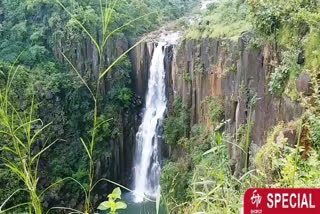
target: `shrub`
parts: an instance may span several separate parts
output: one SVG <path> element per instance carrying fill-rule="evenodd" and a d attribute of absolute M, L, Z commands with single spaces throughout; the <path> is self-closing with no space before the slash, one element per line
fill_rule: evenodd
<path fill-rule="evenodd" d="M 280 145 L 276 145 L 275 141 L 278 135 L 285 125 L 281 124 L 281 123 L 274 127 L 274 128 L 267 138 L 267 141 L 265 145 L 261 148 L 256 156 L 255 162 L 255 166 L 257 170 L 257 171 L 261 176 L 265 178 L 266 185 L 267 184 L 272 183 L 275 178 L 279 176 L 278 173 L 278 167 L 275 163 L 275 162 L 280 156 Z"/>
<path fill-rule="evenodd" d="M 290 50 L 282 52 L 282 60 L 281 65 L 275 68 L 271 74 L 269 84 L 269 91 L 273 94 L 281 95 L 284 91 L 286 89 L 287 83 L 289 79 L 295 80 L 297 76 L 301 73 L 302 70 L 300 65 L 298 63 L 298 59 L 300 51 L 299 50 L 295 48 L 291 48 Z"/>
<path fill-rule="evenodd" d="M 307 68 L 311 69 L 316 71 L 320 69 L 320 53 L 319 49 L 320 45 L 320 32 L 316 31 L 314 31 L 309 34 L 305 44 L 305 48 L 306 52 L 305 51 L 306 60 L 306 64 Z"/>
<path fill-rule="evenodd" d="M 205 14 L 202 14 L 203 18 L 198 22 L 190 28 L 186 35 L 186 37 L 190 39 L 213 38 L 223 38 L 227 37 L 234 40 L 238 38 L 243 32 L 248 31 L 251 27 L 250 23 L 247 20 L 247 12 L 248 14 L 247 2 L 239 0 L 235 1 L 228 0 L 226 1 L 222 1 L 218 3 L 214 3 Z"/>
<path fill-rule="evenodd" d="M 309 118 L 310 133 L 311 137 L 310 135 L 314 148 L 319 149 L 320 149 L 320 117 L 316 115 L 311 115 Z"/>
<path fill-rule="evenodd" d="M 222 120 L 224 116 L 224 112 L 223 101 L 221 97 L 210 97 L 206 99 L 206 101 L 208 105 L 208 116 L 210 120 L 214 126 L 214 127 L 218 125 Z"/>
<path fill-rule="evenodd" d="M 190 125 L 190 114 L 189 112 L 183 105 L 181 97 L 179 97 L 174 101 L 173 106 L 173 108 L 170 116 L 164 120 L 164 131 L 166 142 L 166 143 L 171 144 L 176 144 L 181 137 L 189 135 L 188 134 Z"/>
<path fill-rule="evenodd" d="M 281 95 L 285 89 L 286 84 L 289 77 L 289 73 L 288 68 L 284 65 L 283 65 L 274 69 L 274 70 L 271 74 L 269 84 L 269 90 L 271 93 L 272 94 L 276 94 Z"/>
<path fill-rule="evenodd" d="M 133 94 L 131 90 L 132 89 L 127 88 L 123 88 L 119 90 L 118 98 L 121 104 L 124 108 L 129 108 L 131 104 L 132 100 Z"/>
<path fill-rule="evenodd" d="M 177 205 L 179 205 L 188 200 L 188 196 L 187 191 L 190 185 L 191 179 L 191 174 L 188 170 L 188 162 L 187 162 L 183 159 L 179 159 L 178 161 L 174 162 L 168 162 L 164 167 L 162 170 L 161 177 L 161 186 L 162 192 L 167 201 L 167 205 L 169 208 L 173 208 Z"/>

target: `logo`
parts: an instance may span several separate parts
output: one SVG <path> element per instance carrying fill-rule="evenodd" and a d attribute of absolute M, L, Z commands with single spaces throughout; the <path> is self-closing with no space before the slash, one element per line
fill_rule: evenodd
<path fill-rule="evenodd" d="M 304 189 L 282 188 L 255 188 L 247 190 L 244 196 L 244 210 L 243 214 L 320 214 L 320 189 Z"/>
<path fill-rule="evenodd" d="M 253 194 L 250 200 L 251 200 L 251 202 L 254 206 L 255 204 L 257 209 L 258 207 L 261 202 L 262 198 L 259 194 L 255 194 L 257 193 L 257 190 L 255 190 L 254 189 Z"/>

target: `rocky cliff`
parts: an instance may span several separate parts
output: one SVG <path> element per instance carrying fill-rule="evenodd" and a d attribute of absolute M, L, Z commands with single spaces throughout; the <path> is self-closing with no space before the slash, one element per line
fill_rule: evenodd
<path fill-rule="evenodd" d="M 129 185 L 132 173 L 132 162 L 135 146 L 135 135 L 140 123 L 139 113 L 141 112 L 143 93 L 147 88 L 135 89 L 137 95 L 133 101 L 133 105 L 129 108 L 125 108 L 119 109 L 118 115 L 113 115 L 116 123 L 117 134 L 110 138 L 106 139 L 105 146 L 108 149 L 100 151 L 97 155 L 97 161 L 95 175 L 97 180 L 101 178 L 107 178 L 118 182 L 127 186 Z M 61 53 L 62 52 L 66 55 L 81 74 L 81 75 L 85 77 L 89 83 L 95 82 L 99 74 L 99 57 L 98 52 L 93 42 L 88 39 L 84 39 L 79 42 L 66 42 L 58 41 L 53 51 L 57 60 L 65 64 L 68 64 Z M 108 42 L 105 53 L 104 60 L 105 67 L 115 60 L 129 48 L 131 44 L 126 38 L 119 36 L 115 36 Z M 109 101 L 107 99 L 108 93 L 116 82 L 110 81 L 102 81 L 101 94 L 103 99 L 101 103 L 102 106 L 107 105 Z M 106 75 L 106 79 L 114 79 L 119 80 L 122 75 L 118 68 L 115 68 Z M 109 186 L 109 184 L 101 182 L 96 189 L 100 189 L 104 191 L 99 194 L 100 198 L 98 199 L 103 199 Z M 142 66 L 148 67 L 148 62 L 143 62 Z M 144 83 L 139 82 L 138 86 L 143 86 Z M 143 67 L 138 69 L 144 71 Z M 146 59 L 151 58 L 146 56 L 144 58 Z M 141 72 L 143 74 L 147 74 L 147 72 Z M 139 54 L 134 54 L 135 56 L 139 56 Z M 133 72 L 138 74 L 139 72 Z"/>
<path fill-rule="evenodd" d="M 201 123 L 210 128 L 211 124 L 208 115 L 208 106 L 206 99 L 212 97 L 221 97 L 223 101 L 225 122 L 225 131 L 236 139 L 240 127 L 248 124 L 249 109 L 252 108 L 252 113 L 251 153 L 254 155 L 259 148 L 265 143 L 268 131 L 281 121 L 288 122 L 296 119 L 301 115 L 303 110 L 301 106 L 293 101 L 286 97 L 281 97 L 270 95 L 268 88 L 268 83 L 269 73 L 278 61 L 276 49 L 271 45 L 266 45 L 259 50 L 251 48 L 249 44 L 250 34 L 245 34 L 236 42 L 224 39 L 205 39 L 197 41 L 191 40 L 183 40 L 175 48 L 172 55 L 172 48 L 168 48 L 166 51 L 168 55 L 166 62 L 168 76 L 167 80 L 168 88 L 168 97 L 171 102 L 176 97 L 181 96 L 184 104 L 191 112 L 191 125 Z M 148 67 L 153 46 L 148 42 L 139 46 L 135 52 L 135 82 L 137 94 L 142 95 L 146 87 Z M 244 166 L 244 156 L 236 146 L 229 146 L 229 152 L 230 156 L 233 161 L 233 166 L 236 175 Z"/>

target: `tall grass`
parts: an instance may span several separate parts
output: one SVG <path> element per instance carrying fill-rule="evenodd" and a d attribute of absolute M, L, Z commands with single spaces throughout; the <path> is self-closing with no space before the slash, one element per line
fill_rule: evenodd
<path fill-rule="evenodd" d="M 8 139 L 7 145 L 0 148 L 1 154 L 1 160 L 7 168 L 13 172 L 24 184 L 24 188 L 15 191 L 4 201 L 0 207 L 0 214 L 19 207 L 25 206 L 29 206 L 29 211 L 38 214 L 42 214 L 41 199 L 37 186 L 39 178 L 38 173 L 39 160 L 42 154 L 59 140 L 56 140 L 48 145 L 45 144 L 43 148 L 38 153 L 34 154 L 33 148 L 37 142 L 40 135 L 51 123 L 44 125 L 42 121 L 34 118 L 34 111 L 35 109 L 34 100 L 32 100 L 30 108 L 23 112 L 18 111 L 10 100 L 11 88 L 14 83 L 14 78 L 19 73 L 20 66 L 15 66 L 19 60 L 21 53 L 9 71 L 5 89 L 0 91 L 0 134 L 7 136 L 3 139 Z M 22 191 L 28 192 L 30 198 L 30 202 L 21 203 L 9 208 L 5 209 L 6 205 L 12 197 Z"/>
<path fill-rule="evenodd" d="M 79 20 L 58 0 L 56 1 L 76 22 L 87 35 L 94 44 L 98 52 L 99 60 L 99 70 L 98 77 L 96 80 L 96 89 L 91 89 L 90 87 L 82 77 L 79 72 L 64 53 L 60 52 L 66 60 L 77 74 L 90 93 L 94 102 L 94 115 L 92 127 L 92 133 L 90 141 L 88 142 L 81 138 L 80 140 L 86 152 L 89 159 L 89 166 L 88 173 L 89 183 L 89 187 L 86 194 L 85 205 L 85 212 L 88 213 L 92 212 L 94 208 L 91 201 L 92 197 L 92 193 L 95 187 L 99 182 L 104 181 L 119 185 L 116 183 L 104 178 L 96 181 L 94 177 L 95 173 L 95 169 L 94 154 L 97 131 L 98 127 L 108 121 L 104 121 L 100 123 L 97 122 L 97 119 L 100 113 L 99 108 L 100 104 L 99 101 L 101 97 L 101 82 L 106 74 L 125 56 L 133 49 L 143 41 L 143 39 L 138 42 L 130 48 L 117 58 L 114 62 L 109 65 L 105 65 L 104 62 L 105 52 L 106 46 L 110 38 L 120 31 L 134 22 L 146 16 L 150 15 L 150 13 L 139 17 L 134 19 L 115 29 L 111 31 L 109 28 L 110 21 L 112 20 L 114 10 L 119 0 L 105 0 L 104 5 L 102 0 L 100 0 L 100 16 L 101 20 L 100 27 L 100 31 L 102 34 L 102 39 L 100 43 L 96 40 Z"/>
<path fill-rule="evenodd" d="M 77 213 L 93 213 L 94 209 L 91 201 L 92 197 L 92 192 L 98 183 L 104 181 L 117 185 L 125 189 L 130 190 L 110 180 L 103 178 L 96 181 L 94 177 L 95 171 L 94 153 L 96 137 L 98 127 L 108 121 L 96 122 L 99 115 L 99 104 L 101 88 L 100 86 L 103 78 L 122 58 L 143 41 L 142 39 L 118 57 L 111 65 L 107 66 L 104 64 L 105 48 L 110 38 L 125 27 L 142 18 L 150 14 L 145 15 L 132 20 L 110 32 L 108 27 L 113 15 L 113 13 L 118 1 L 106 0 L 104 6 L 101 0 L 100 0 L 101 24 L 102 40 L 100 45 L 83 25 L 59 0 L 55 0 L 78 24 L 89 37 L 97 49 L 100 61 L 99 66 L 99 75 L 96 81 L 96 88 L 92 90 L 82 77 L 79 72 L 64 53 L 60 52 L 77 74 L 92 96 L 94 103 L 93 131 L 89 142 L 85 142 L 82 138 L 80 140 L 85 149 L 89 159 L 89 167 L 88 172 L 89 186 L 87 189 L 78 181 L 70 177 L 62 179 L 51 185 L 40 193 L 37 187 L 39 178 L 38 173 L 39 160 L 42 153 L 48 149 L 59 140 L 56 140 L 49 144 L 44 146 L 37 154 L 33 154 L 34 152 L 33 148 L 40 135 L 51 123 L 44 125 L 40 119 L 34 119 L 35 106 L 33 100 L 28 111 L 23 112 L 19 112 L 10 101 L 10 89 L 13 83 L 14 78 L 19 70 L 19 66 L 16 66 L 21 55 L 20 55 L 12 66 L 9 72 L 6 86 L 4 90 L 0 91 L 0 135 L 6 135 L 10 142 L 7 146 L 0 148 L 1 154 L 1 158 L 5 165 L 23 181 L 25 188 L 14 191 L 0 206 L 0 213 L 4 213 L 23 206 L 28 206 L 30 213 L 42 214 L 43 210 L 41 205 L 42 201 L 41 199 L 44 193 L 56 185 L 67 180 L 71 180 L 80 185 L 83 190 L 85 195 L 84 212 L 64 207 L 53 207 L 48 210 L 47 213 L 54 209 L 61 209 L 71 211 Z M 5 208 L 7 204 L 15 195 L 23 190 L 29 193 L 30 202 L 21 203 L 9 208 Z M 3 153 L 9 153 L 4 156 Z M 36 131 L 34 127 L 38 127 Z"/>
<path fill-rule="evenodd" d="M 228 151 L 227 144 L 231 143 L 226 135 L 220 135 L 218 132 L 213 134 L 212 148 L 204 153 L 201 162 L 196 165 L 193 173 L 190 191 L 191 202 L 187 204 L 185 209 L 190 213 L 239 213 L 239 211 L 243 206 L 241 198 L 247 189 L 251 187 L 254 182 L 259 183 L 259 179 L 255 175 L 255 169 L 247 172 L 239 178 L 234 176 L 229 165 Z"/>

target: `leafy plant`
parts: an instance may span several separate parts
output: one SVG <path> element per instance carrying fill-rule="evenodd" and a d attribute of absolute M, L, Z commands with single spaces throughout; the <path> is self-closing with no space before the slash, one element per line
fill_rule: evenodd
<path fill-rule="evenodd" d="M 320 66 L 320 62 L 319 64 L 320 58 L 320 54 L 318 48 L 315 49 L 315 47 L 319 47 L 320 43 L 320 38 L 319 40 L 320 33 L 320 32 L 319 32 L 315 30 L 309 34 L 306 43 L 305 41 L 306 57 L 306 65 L 309 69 L 316 70 L 314 71 L 319 70 Z"/>
<path fill-rule="evenodd" d="M 286 88 L 288 80 L 291 79 L 295 80 L 302 70 L 301 67 L 298 63 L 298 59 L 300 52 L 299 50 L 295 48 L 291 48 L 290 50 L 282 52 L 282 60 L 281 64 L 274 69 L 271 74 L 269 84 L 269 91 L 273 94 L 281 95 L 284 91 Z"/>
<path fill-rule="evenodd" d="M 126 203 L 122 201 L 118 201 L 116 200 L 121 199 L 121 191 L 119 187 L 118 187 L 114 189 L 112 193 L 108 195 L 108 201 L 105 201 L 100 204 L 97 209 L 103 211 L 111 209 L 110 210 L 109 214 L 116 214 L 117 212 L 117 210 L 126 209 L 127 207 Z"/>
<path fill-rule="evenodd" d="M 203 38 L 229 38 L 235 40 L 244 32 L 250 30 L 251 26 L 247 19 L 248 9 L 247 1 L 238 0 L 236 1 L 227 0 L 227 1 L 216 2 L 212 4 L 212 6 L 208 8 L 208 11 L 203 12 L 200 17 L 199 21 L 197 21 L 191 27 L 189 27 L 185 37 L 188 39 L 192 39 L 197 40 Z"/>
<path fill-rule="evenodd" d="M 94 157 L 95 145 L 97 140 L 97 136 L 98 128 L 103 124 L 109 121 L 103 121 L 99 123 L 98 119 L 99 117 L 99 109 L 100 105 L 98 101 L 101 100 L 101 82 L 107 73 L 116 65 L 133 49 L 143 41 L 142 40 L 131 47 L 116 59 L 107 67 L 104 63 L 104 58 L 105 48 L 110 38 L 117 33 L 134 22 L 146 16 L 146 15 L 136 18 L 113 30 L 109 31 L 109 24 L 113 17 L 114 8 L 115 8 L 117 1 L 111 2 L 106 1 L 104 6 L 101 0 L 100 1 L 101 15 L 100 13 L 101 22 L 101 26 L 102 39 L 99 44 L 90 33 L 88 29 L 78 20 L 76 16 L 69 11 L 59 0 L 55 0 L 72 18 L 75 23 L 84 31 L 94 44 L 98 53 L 99 59 L 99 70 L 98 77 L 96 81 L 96 89 L 94 90 L 90 88 L 88 83 L 84 79 L 68 57 L 64 53 L 60 52 L 66 60 L 77 74 L 81 81 L 86 87 L 90 93 L 94 102 L 94 107 L 93 124 L 91 134 L 91 139 L 88 146 L 88 142 L 81 138 L 81 142 L 84 147 L 89 159 L 89 167 L 88 172 L 89 184 L 85 196 L 85 209 L 86 213 L 92 212 L 93 208 L 91 202 L 91 198 L 92 192 L 97 183 L 104 181 L 109 181 L 106 179 L 101 179 L 95 182 L 94 178 L 95 172 L 95 166 Z M 128 96 L 120 97 L 125 99 L 127 102 Z"/>
<path fill-rule="evenodd" d="M 223 100 L 219 97 L 208 97 L 206 100 L 206 102 L 208 106 L 208 113 L 209 118 L 215 128 L 220 122 L 221 124 L 224 114 Z"/>
<path fill-rule="evenodd" d="M 41 193 L 38 192 L 38 183 L 39 177 L 38 173 L 39 161 L 42 154 L 58 141 L 57 139 L 48 145 L 44 144 L 43 148 L 39 152 L 34 153 L 33 149 L 42 133 L 51 124 L 44 125 L 40 119 L 35 119 L 34 116 L 35 107 L 33 99 L 29 109 L 23 112 L 19 112 L 17 108 L 12 103 L 10 99 L 12 85 L 15 77 L 19 71 L 20 66 L 15 66 L 19 59 L 19 56 L 16 61 L 12 66 L 8 74 L 8 77 L 5 89 L 0 91 L 0 134 L 4 135 L 6 140 L 1 148 L 1 158 L 5 166 L 11 170 L 24 184 L 24 188 L 15 190 L 0 206 L 0 213 L 3 213 L 21 206 L 29 206 L 34 213 L 38 214 L 42 214 L 41 196 L 45 191 Z M 25 202 L 3 210 L 6 203 L 16 194 L 22 191 L 28 192 L 30 198 L 30 202 Z"/>
<path fill-rule="evenodd" d="M 120 101 L 120 103 L 125 107 L 123 108 L 128 108 L 130 107 L 133 95 L 132 91 L 128 88 L 122 88 L 119 93 L 118 98 Z"/>
<path fill-rule="evenodd" d="M 271 74 L 269 84 L 269 91 L 273 94 L 277 94 L 281 95 L 284 90 L 289 76 L 289 72 L 286 66 L 284 65 L 283 65 L 274 69 L 274 70 Z"/>
<path fill-rule="evenodd" d="M 187 83 L 191 83 L 192 81 L 192 80 L 191 76 L 189 72 L 185 71 L 183 74 L 184 81 L 185 80 Z"/>
<path fill-rule="evenodd" d="M 187 135 L 189 131 L 190 118 L 190 114 L 186 108 L 183 105 L 181 97 L 178 97 L 174 102 L 170 116 L 164 120 L 164 132 L 166 139 L 166 143 L 174 145 L 175 144 L 177 144 L 178 140 L 182 137 Z"/>
<path fill-rule="evenodd" d="M 227 135 L 218 132 L 208 133 L 203 129 L 197 127 L 190 139 L 181 138 L 189 148 L 183 151 L 188 153 L 174 161 L 168 162 L 164 168 L 161 177 L 161 183 L 163 194 L 166 199 L 166 204 L 170 213 L 238 213 L 242 205 L 241 197 L 248 188 L 260 185 L 259 178 L 254 177 L 254 170 L 248 172 L 239 178 L 234 177 L 232 169 L 230 168 L 227 143 L 233 144 Z"/>

